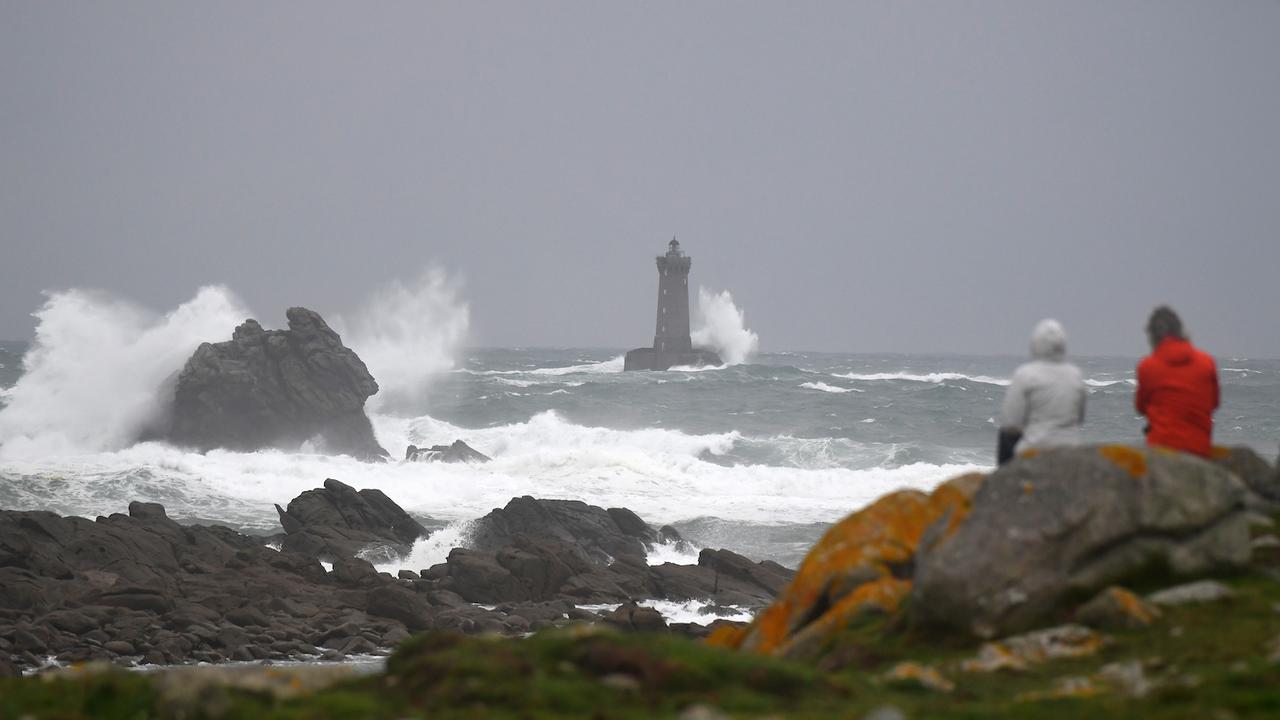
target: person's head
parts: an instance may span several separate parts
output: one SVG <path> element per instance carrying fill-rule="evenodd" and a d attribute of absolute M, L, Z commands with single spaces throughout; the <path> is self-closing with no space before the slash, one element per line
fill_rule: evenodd
<path fill-rule="evenodd" d="M 1051 319 L 1045 319 L 1038 323 L 1032 331 L 1030 346 L 1032 356 L 1037 359 L 1060 360 L 1065 357 L 1066 349 L 1066 335 L 1064 329 L 1058 321 Z"/>
<path fill-rule="evenodd" d="M 1154 348 L 1166 338 L 1171 337 L 1180 339 L 1185 338 L 1183 327 L 1180 318 L 1170 307 L 1163 305 L 1156 308 L 1151 314 L 1146 327 L 1146 331 L 1150 345 Z"/>

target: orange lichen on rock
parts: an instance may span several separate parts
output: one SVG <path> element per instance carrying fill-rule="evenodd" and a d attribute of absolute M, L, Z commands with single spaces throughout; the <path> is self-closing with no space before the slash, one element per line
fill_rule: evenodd
<path fill-rule="evenodd" d="M 886 495 L 859 512 L 852 514 L 829 529 L 805 558 L 791 584 L 771 606 L 759 614 L 748 628 L 739 647 L 764 654 L 784 654 L 793 650 L 803 631 L 805 645 L 811 644 L 815 636 L 836 632 L 851 618 L 870 609 L 893 613 L 910 590 L 910 581 L 895 577 L 895 570 L 909 565 L 927 529 L 945 517 L 947 521 L 934 541 L 949 537 L 968 514 L 971 498 L 981 483 L 983 475 L 971 474 L 948 481 L 928 495 L 914 490 L 902 490 Z"/>
<path fill-rule="evenodd" d="M 1231 448 L 1223 446 L 1213 446 L 1211 449 L 1210 455 L 1213 460 L 1221 461 L 1229 457 L 1232 453 Z"/>
<path fill-rule="evenodd" d="M 851 593 L 845 596 L 811 622 L 787 637 L 783 643 L 772 650 L 772 655 L 794 659 L 812 659 L 827 642 L 852 620 L 867 613 L 894 613 L 910 592 L 912 582 L 890 576 L 886 576 L 859 586 Z"/>
<path fill-rule="evenodd" d="M 1148 626 L 1161 616 L 1161 611 L 1154 605 L 1145 601 L 1130 591 L 1118 586 L 1112 586 L 1102 591 L 1093 599 L 1078 608 L 1075 614 L 1077 621 L 1092 627 L 1109 630 L 1142 628 Z"/>
<path fill-rule="evenodd" d="M 933 667 L 912 661 L 906 661 L 899 663 L 881 675 L 881 680 L 890 684 L 911 687 L 917 687 L 938 692 L 949 693 L 955 689 L 955 683 L 944 676 Z"/>
<path fill-rule="evenodd" d="M 1106 445 L 1099 448 L 1099 454 L 1131 475 L 1135 479 L 1141 477 L 1147 473 L 1147 455 L 1144 450 L 1126 445 Z"/>
<path fill-rule="evenodd" d="M 723 625 L 713 630 L 705 639 L 704 641 L 708 646 L 734 649 L 738 648 L 746 634 L 747 626 Z"/>
<path fill-rule="evenodd" d="M 1123 588 L 1113 587 L 1107 590 L 1118 607 L 1137 622 L 1143 625 L 1148 625 L 1161 615 L 1160 610 L 1154 606 L 1147 603 L 1133 593 Z"/>

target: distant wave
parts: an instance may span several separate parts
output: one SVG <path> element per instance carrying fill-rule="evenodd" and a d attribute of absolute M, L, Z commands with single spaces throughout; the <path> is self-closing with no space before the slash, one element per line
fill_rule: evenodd
<path fill-rule="evenodd" d="M 465 368 L 454 371 L 479 376 L 509 376 L 518 375 L 557 376 L 573 374 L 607 374 L 623 372 L 625 356 L 619 356 L 610 360 L 593 363 L 558 367 L 534 368 L 519 370 L 474 370 Z"/>
<path fill-rule="evenodd" d="M 830 393 L 841 393 L 856 392 L 860 393 L 865 391 L 855 388 L 848 388 L 833 386 L 820 381 L 818 382 L 810 382 L 802 383 L 799 387 L 808 389 L 817 390 Z"/>
<path fill-rule="evenodd" d="M 902 372 L 888 373 L 833 373 L 832 377 L 861 381 L 889 381 L 896 380 L 937 384 L 949 381 L 966 381 L 1007 387 L 1011 381 L 1007 378 L 999 378 L 982 375 L 968 375 L 951 372 L 941 372 L 921 374 Z M 1107 387 L 1123 383 L 1136 386 L 1136 379 L 1111 379 L 1105 380 L 1088 378 L 1083 381 L 1090 387 Z M 809 387 L 813 384 L 807 383 L 800 387 Z"/>
<path fill-rule="evenodd" d="M 942 372 L 922 374 L 903 372 L 891 373 L 832 373 L 833 377 L 862 381 L 890 381 L 894 380 L 918 382 L 937 384 L 949 381 L 968 381 L 995 385 L 1006 386 L 1010 383 L 1009 379 L 996 378 L 982 375 L 972 376 L 951 372 Z"/>
<path fill-rule="evenodd" d="M 1085 379 L 1085 384 L 1091 387 L 1108 387 L 1110 386 L 1124 383 L 1132 386 L 1136 386 L 1136 380 L 1132 379 L 1100 380 L 1093 379 Z"/>

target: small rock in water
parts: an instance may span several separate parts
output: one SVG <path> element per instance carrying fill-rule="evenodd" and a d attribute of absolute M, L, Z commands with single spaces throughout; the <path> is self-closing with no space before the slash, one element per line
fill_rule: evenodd
<path fill-rule="evenodd" d="M 437 462 L 456 463 L 489 462 L 491 458 L 477 451 L 461 440 L 456 440 L 450 445 L 437 445 L 426 448 L 419 448 L 413 444 L 406 447 L 405 460 L 411 462 Z"/>
<path fill-rule="evenodd" d="M 1209 602 L 1231 598 L 1235 596 L 1235 592 L 1223 583 L 1213 580 L 1202 580 L 1173 587 L 1156 592 L 1148 596 L 1147 600 L 1158 605 L 1173 606 L 1191 603 L 1198 603 Z"/>
<path fill-rule="evenodd" d="M 624 630 L 631 630 L 643 632 L 666 632 L 668 628 L 665 619 L 656 609 L 640 606 L 632 602 L 623 605 L 603 617 L 604 622 Z"/>

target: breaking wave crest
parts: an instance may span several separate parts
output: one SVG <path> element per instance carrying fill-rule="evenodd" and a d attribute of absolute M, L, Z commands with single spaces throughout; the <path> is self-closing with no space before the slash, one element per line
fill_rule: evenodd
<path fill-rule="evenodd" d="M 51 293 L 35 316 L 38 321 L 35 340 L 24 359 L 25 372 L 9 392 L 6 405 L 0 411 L 0 458 L 23 458 L 117 450 L 128 446 L 161 413 L 166 383 L 182 366 L 200 343 L 230 338 L 232 330 L 250 314 L 225 287 L 213 286 L 201 288 L 192 299 L 162 316 L 105 293 L 77 290 Z"/>
<path fill-rule="evenodd" d="M 817 390 L 830 393 L 835 393 L 839 394 L 851 392 L 865 392 L 856 388 L 849 388 L 834 386 L 820 381 L 818 382 L 808 382 L 800 384 L 799 387 L 808 389 Z"/>

